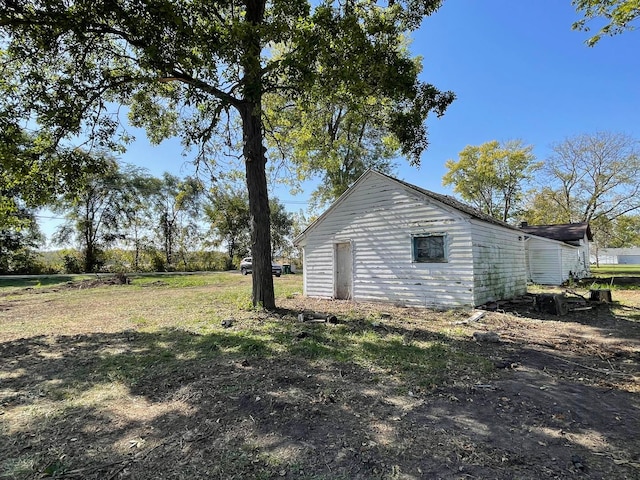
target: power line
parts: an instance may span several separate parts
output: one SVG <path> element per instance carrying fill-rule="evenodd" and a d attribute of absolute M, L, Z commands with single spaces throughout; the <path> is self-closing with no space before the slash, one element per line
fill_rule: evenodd
<path fill-rule="evenodd" d="M 66 220 L 66 218 L 62 217 L 47 216 L 39 215 L 35 215 L 33 216 L 40 219 L 59 220 Z"/>

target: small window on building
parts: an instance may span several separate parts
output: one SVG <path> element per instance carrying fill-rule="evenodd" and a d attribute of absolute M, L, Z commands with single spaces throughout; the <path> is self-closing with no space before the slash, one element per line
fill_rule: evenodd
<path fill-rule="evenodd" d="M 417 235 L 412 237 L 413 258 L 413 262 L 420 263 L 440 263 L 447 262 L 446 241 L 446 234 L 430 234 L 428 235 Z"/>

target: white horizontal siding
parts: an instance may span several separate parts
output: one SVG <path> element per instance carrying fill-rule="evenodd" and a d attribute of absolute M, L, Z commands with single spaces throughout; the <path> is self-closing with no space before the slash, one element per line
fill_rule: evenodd
<path fill-rule="evenodd" d="M 580 277 L 585 276 L 588 270 L 584 263 L 585 254 L 582 247 L 573 246 L 549 239 L 531 236 L 527 242 L 528 268 L 528 279 L 534 283 L 544 285 L 560 285 L 564 282 L 573 277 Z"/>
<path fill-rule="evenodd" d="M 560 285 L 562 282 L 562 271 L 561 267 L 562 261 L 559 245 L 555 242 L 543 240 L 532 237 L 528 240 L 527 247 L 529 262 L 529 272 L 528 276 L 530 281 L 536 284 L 545 285 Z"/>
<path fill-rule="evenodd" d="M 582 271 L 582 267 L 579 255 L 580 253 L 580 249 L 576 247 L 572 247 L 568 245 L 561 245 L 562 265 L 562 283 L 567 280 L 578 275 Z"/>
<path fill-rule="evenodd" d="M 591 275 L 590 268 L 590 243 L 588 238 L 585 233 L 585 237 L 580 241 L 581 259 L 581 263 L 582 269 L 580 272 L 580 277 L 582 278 L 587 277 Z"/>
<path fill-rule="evenodd" d="M 474 304 L 479 305 L 491 301 L 511 298 L 525 293 L 527 276 L 526 267 L 524 237 L 522 233 L 508 228 L 472 219 L 473 231 Z"/>
<path fill-rule="evenodd" d="M 334 294 L 333 253 L 333 243 L 318 244 L 312 243 L 304 247 L 304 275 L 303 279 L 304 283 L 304 294 L 310 296 L 324 298 L 332 298 Z"/>
<path fill-rule="evenodd" d="M 446 209 L 397 183 L 378 175 L 372 175 L 361 183 L 320 222 L 314 227 L 305 240 L 305 291 L 308 296 L 331 297 L 334 293 L 334 244 L 343 241 L 352 242 L 353 262 L 353 298 L 357 300 L 393 302 L 408 305 L 452 307 L 473 304 L 473 280 L 470 226 L 464 215 L 452 209 Z M 441 233 L 447 234 L 448 263 L 412 263 L 412 234 Z"/>

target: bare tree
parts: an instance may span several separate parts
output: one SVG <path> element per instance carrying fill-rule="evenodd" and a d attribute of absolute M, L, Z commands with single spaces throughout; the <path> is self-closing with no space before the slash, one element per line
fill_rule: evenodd
<path fill-rule="evenodd" d="M 640 141 L 622 133 L 599 132 L 594 134 L 585 134 L 570 138 L 552 146 L 553 154 L 546 160 L 543 172 L 543 180 L 552 203 L 562 211 L 567 222 L 593 222 L 603 218 L 610 221 L 640 209 Z"/>

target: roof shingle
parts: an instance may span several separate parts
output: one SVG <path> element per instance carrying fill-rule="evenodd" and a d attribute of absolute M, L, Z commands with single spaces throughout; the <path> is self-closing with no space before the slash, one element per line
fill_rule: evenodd
<path fill-rule="evenodd" d="M 589 224 L 590 223 L 585 222 L 576 223 L 549 225 L 543 225 L 535 226 L 523 225 L 519 228 L 525 233 L 560 241 L 567 242 L 582 240 L 586 236 L 589 241 L 593 239 Z"/>

